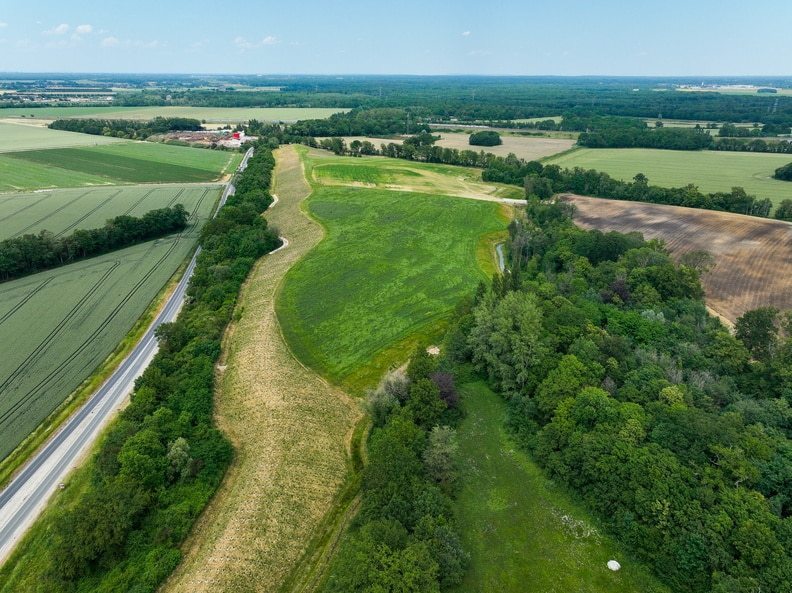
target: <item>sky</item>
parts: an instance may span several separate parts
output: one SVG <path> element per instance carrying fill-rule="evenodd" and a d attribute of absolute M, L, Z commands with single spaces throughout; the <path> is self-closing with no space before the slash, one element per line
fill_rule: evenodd
<path fill-rule="evenodd" d="M 135 0 L 131 2 L 84 0 L 0 0 L 0 72 L 232 73 L 247 74 L 474 74 L 497 75 L 626 75 L 663 76 L 792 75 L 792 0 L 447 0 L 341 0 L 213 0 Z"/>

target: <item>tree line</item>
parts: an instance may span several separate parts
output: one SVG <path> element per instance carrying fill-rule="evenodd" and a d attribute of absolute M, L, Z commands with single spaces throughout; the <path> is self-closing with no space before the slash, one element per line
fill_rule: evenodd
<path fill-rule="evenodd" d="M 200 121 L 196 119 L 176 117 L 155 117 L 154 119 L 147 121 L 116 119 L 60 119 L 53 122 L 48 126 L 52 129 L 129 139 L 138 139 L 143 140 L 155 134 L 162 134 L 172 131 L 195 131 L 203 129 Z"/>
<path fill-rule="evenodd" d="M 729 192 L 704 193 L 692 184 L 678 188 L 669 188 L 651 185 L 645 175 L 638 173 L 632 181 L 616 180 L 606 173 L 577 167 L 570 169 L 517 158 L 514 154 L 502 157 L 481 151 L 463 150 L 439 147 L 427 142 L 381 143 L 379 150 L 369 141 L 356 140 L 347 145 L 342 138 L 325 138 L 318 142 L 313 138 L 291 138 L 312 146 L 327 149 L 337 154 L 354 156 L 377 155 L 423 162 L 482 168 L 482 180 L 524 186 L 527 196 L 549 197 L 556 193 L 568 192 L 604 198 L 637 201 L 715 210 L 769 218 L 773 212 L 772 201 L 748 194 L 742 187 L 735 187 Z M 774 213 L 776 219 L 788 220 L 788 209 L 781 204 Z M 425 133 L 422 138 L 433 138 Z"/>
<path fill-rule="evenodd" d="M 108 220 L 104 226 L 96 229 L 80 229 L 65 237 L 58 237 L 44 229 L 37 234 L 27 234 L 0 241 L 0 281 L 6 281 L 69 264 L 82 259 L 93 257 L 178 232 L 186 228 L 189 215 L 181 203 L 170 207 L 152 210 L 138 218 L 124 215 Z"/>
<path fill-rule="evenodd" d="M 87 469 L 85 490 L 75 495 L 74 505 L 59 510 L 49 529 L 50 546 L 38 565 L 43 567 L 39 580 L 42 590 L 53 592 L 92 590 L 154 592 L 180 560 L 182 542 L 220 483 L 232 456 L 232 447 L 213 423 L 212 415 L 214 365 L 220 353 L 223 333 L 232 315 L 240 288 L 257 259 L 279 245 L 280 241 L 261 214 L 273 200 L 268 192 L 275 161 L 270 150 L 258 148 L 240 179 L 237 192 L 201 231 L 201 252 L 188 288 L 188 298 L 177 320 L 158 328 L 159 351 L 137 383 L 129 404 L 110 426 Z"/>
<path fill-rule="evenodd" d="M 461 544 L 452 511 L 452 501 L 458 490 L 458 470 L 456 426 L 461 416 L 453 375 L 438 366 L 438 361 L 419 347 L 409 362 L 406 372 L 396 371 L 389 373 L 378 388 L 367 395 L 367 406 L 373 425 L 368 441 L 368 461 L 362 473 L 361 506 L 352 526 L 340 546 L 323 589 L 325 593 L 361 593 L 373 591 L 397 591 L 420 593 L 437 593 L 459 584 L 464 574 L 468 557 Z"/>
<path fill-rule="evenodd" d="M 534 456 L 550 477 L 572 490 L 613 534 L 675 591 L 690 593 L 732 593 L 752 591 L 787 591 L 792 579 L 792 317 L 769 308 L 748 312 L 737 321 L 735 336 L 706 313 L 699 275 L 707 269 L 708 259 L 691 254 L 676 265 L 660 241 L 644 242 L 641 236 L 580 230 L 572 224 L 570 205 L 531 200 L 525 217 L 510 224 L 508 273 L 480 290 L 475 302 L 459 314 L 444 343 L 445 356 L 456 361 L 462 371 L 471 364 L 508 402 L 507 426 L 521 446 Z"/>

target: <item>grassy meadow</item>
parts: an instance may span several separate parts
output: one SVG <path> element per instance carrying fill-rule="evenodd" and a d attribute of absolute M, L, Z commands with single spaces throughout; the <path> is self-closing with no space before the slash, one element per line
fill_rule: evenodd
<path fill-rule="evenodd" d="M 276 307 L 285 337 L 298 359 L 355 393 L 377 382 L 380 375 L 392 364 L 402 362 L 418 340 L 437 339 L 450 313 L 461 298 L 473 293 L 478 283 L 494 271 L 489 239 L 505 230 L 507 220 L 498 204 L 441 195 L 445 186 L 437 186 L 435 194 L 349 186 L 325 186 L 315 181 L 312 195 L 307 200 L 307 212 L 324 226 L 327 234 L 323 241 L 287 273 Z M 363 173 L 372 185 L 398 178 L 417 179 L 421 165 L 410 167 L 409 173 L 392 169 L 393 163 L 386 159 L 343 159 L 327 170 L 321 157 L 308 157 L 307 173 L 322 171 L 321 180 L 331 174 L 335 184 L 341 179 L 353 184 Z M 433 165 L 423 173 L 440 176 Z"/>
<path fill-rule="evenodd" d="M 0 122 L 0 153 L 43 149 L 101 145 L 121 142 L 123 141 L 116 138 L 101 136 L 95 136 L 73 132 L 54 130 L 45 127 L 12 123 Z"/>
<path fill-rule="evenodd" d="M 144 183 L 192 183 L 213 181 L 234 170 L 242 158 L 241 153 L 220 151 L 144 142 L 123 142 L 100 146 L 23 151 L 0 154 L 0 191 L 37 189 L 41 188 Z"/>
<path fill-rule="evenodd" d="M 629 180 L 639 172 L 648 176 L 650 184 L 671 187 L 680 187 L 692 183 L 705 192 L 730 191 L 733 186 L 741 186 L 749 193 L 761 198 L 768 198 L 777 204 L 784 199 L 792 199 L 792 183 L 771 179 L 775 169 L 792 161 L 792 156 L 780 154 L 703 151 L 681 151 L 650 149 L 592 149 L 582 148 L 548 160 L 549 163 L 567 167 L 580 167 L 607 172 L 615 178 Z"/>
<path fill-rule="evenodd" d="M 463 404 L 467 415 L 458 430 L 462 476 L 462 489 L 456 502 L 456 510 L 464 546 L 472 558 L 463 583 L 452 593 L 519 593 L 530 592 L 555 593 L 670 593 L 640 563 L 625 556 L 617 543 L 599 531 L 586 511 L 561 489 L 544 476 L 540 468 L 510 440 L 504 429 L 505 403 L 482 382 L 462 386 Z M 620 572 L 612 572 L 605 566 L 609 559 L 617 559 L 622 565 Z"/>
<path fill-rule="evenodd" d="M 75 230 L 101 227 L 108 219 L 121 215 L 140 216 L 151 210 L 181 203 L 191 212 L 197 209 L 202 215 L 206 215 L 206 208 L 215 202 L 220 185 L 188 186 L 169 185 L 165 186 L 118 186 L 114 187 L 58 189 L 31 193 L 18 193 L 0 194 L 0 239 L 46 230 L 58 236 L 69 234 Z"/>
<path fill-rule="evenodd" d="M 0 284 L 0 428 L 0 458 L 4 457 L 85 380 L 117 346 L 195 246 L 199 229 L 208 218 L 219 195 L 218 188 L 188 188 L 191 195 L 192 226 L 182 234 L 142 244 L 52 270 Z M 51 220 L 63 229 L 77 222 L 72 228 L 83 226 L 75 206 L 68 217 L 57 216 Z M 161 199 L 176 196 L 178 192 L 170 189 Z M 1 227 L 5 236 L 13 226 Z M 140 200 L 146 193 L 139 189 L 136 194 Z M 43 228 L 55 228 L 43 223 Z"/>

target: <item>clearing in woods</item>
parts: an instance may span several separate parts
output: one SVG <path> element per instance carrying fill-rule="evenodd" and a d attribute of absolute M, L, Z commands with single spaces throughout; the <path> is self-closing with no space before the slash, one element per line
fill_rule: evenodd
<path fill-rule="evenodd" d="M 216 422 L 235 445 L 236 455 L 223 484 L 195 528 L 185 547 L 184 559 L 163 589 L 167 593 L 231 592 L 235 593 L 280 591 L 307 550 L 315 550 L 314 540 L 325 531 L 324 520 L 336 507 L 351 464 L 349 451 L 353 427 L 361 416 L 357 403 L 296 360 L 283 340 L 273 304 L 286 271 L 316 245 L 324 235 L 322 227 L 305 215 L 301 204 L 311 191 L 303 176 L 302 164 L 294 147 L 290 146 L 276 150 L 277 162 L 273 192 L 280 199 L 267 214 L 267 218 L 289 242 L 288 247 L 261 258 L 242 291 L 237 309 L 239 316 L 226 335 L 215 400 Z"/>
<path fill-rule="evenodd" d="M 549 163 L 569 168 L 578 167 L 606 172 L 615 178 L 629 181 L 638 173 L 646 174 L 651 184 L 667 187 L 683 187 L 692 183 L 705 192 L 727 192 L 736 186 L 742 187 L 750 194 L 769 199 L 776 205 L 782 200 L 792 198 L 792 183 L 772 179 L 775 169 L 790 162 L 792 155 L 763 153 L 722 152 L 718 151 L 683 151 L 652 149 L 596 149 L 582 148 L 548 159 Z"/>
<path fill-rule="evenodd" d="M 4 458 L 79 386 L 115 349 L 194 248 L 200 228 L 208 218 L 219 195 L 218 187 L 190 188 L 198 197 L 187 210 L 192 212 L 191 226 L 181 234 L 145 243 L 55 269 L 0 284 L 0 423 L 0 459 Z M 70 220 L 75 221 L 73 211 Z"/>
<path fill-rule="evenodd" d="M 19 151 L 0 154 L 0 191 L 37 189 L 44 188 L 139 183 L 197 183 L 214 181 L 234 170 L 242 159 L 242 153 L 217 151 L 148 142 L 131 142 L 127 141 L 99 146 Z"/>
<path fill-rule="evenodd" d="M 486 201 L 456 199 L 445 194 L 442 182 L 432 187 L 430 181 L 447 179 L 452 190 L 458 178 L 442 172 L 465 173 L 465 169 L 382 159 L 334 158 L 329 166 L 320 154 L 305 152 L 308 177 L 319 180 L 307 204 L 308 212 L 326 227 L 327 237 L 288 272 L 276 308 L 287 341 L 299 359 L 334 382 L 357 394 L 374 385 L 388 368 L 405 360 L 418 342 L 440 338 L 454 307 L 464 296 L 474 294 L 477 284 L 495 272 L 493 237 L 503 235 L 511 213 L 506 206 Z M 376 184 L 396 181 L 399 186 L 403 178 L 407 184 L 419 184 L 426 193 L 380 189 Z M 374 187 L 355 187 L 356 179 L 364 179 Z M 334 185 L 322 185 L 329 178 Z M 349 183 L 341 188 L 336 183 Z"/>
<path fill-rule="evenodd" d="M 715 256 L 716 266 L 702 278 L 706 294 L 706 302 L 714 311 L 732 322 L 746 311 L 762 306 L 773 306 L 783 310 L 792 309 L 792 224 L 780 221 L 721 212 L 672 206 L 566 195 L 566 199 L 576 206 L 574 220 L 579 226 L 589 229 L 595 228 L 603 231 L 640 232 L 648 239 L 662 238 L 673 255 L 680 255 L 688 251 L 705 250 Z"/>
<path fill-rule="evenodd" d="M 504 428 L 504 420 L 507 412 L 505 403 L 483 383 L 468 383 L 461 388 L 466 416 L 458 430 L 462 489 L 454 504 L 464 546 L 472 558 L 461 586 L 451 589 L 452 593 L 519 593 L 528 592 L 557 593 L 671 593 L 638 562 L 630 559 L 611 538 L 597 529 L 590 515 L 561 488 L 548 479 L 534 461 L 511 441 Z M 616 558 L 623 566 L 619 572 L 610 572 L 605 563 Z"/>

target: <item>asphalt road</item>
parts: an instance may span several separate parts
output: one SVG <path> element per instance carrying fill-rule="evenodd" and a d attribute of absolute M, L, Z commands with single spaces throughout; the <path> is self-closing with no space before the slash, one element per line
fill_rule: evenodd
<path fill-rule="evenodd" d="M 158 347 L 155 332 L 160 324 L 175 320 L 184 302 L 187 287 L 200 251 L 199 246 L 179 283 L 156 318 L 136 346 L 107 380 L 64 424 L 28 462 L 0 494 L 0 564 L 6 559 L 18 541 L 41 513 L 49 499 L 69 472 L 81 462 L 103 428 L 125 403 L 134 386 L 134 382 L 144 371 L 156 353 Z M 234 186 L 229 182 L 224 191 L 215 214 L 225 203 L 229 195 L 234 194 Z M 240 172 L 244 170 L 253 151 L 252 147 L 245 155 L 239 168 Z"/>

